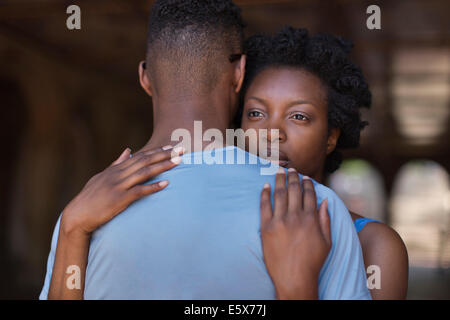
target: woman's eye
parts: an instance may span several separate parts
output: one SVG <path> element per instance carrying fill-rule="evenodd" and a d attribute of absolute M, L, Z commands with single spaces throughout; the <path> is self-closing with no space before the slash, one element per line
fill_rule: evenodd
<path fill-rule="evenodd" d="M 304 121 L 308 120 L 308 118 L 301 114 L 294 114 L 291 118 L 295 119 L 296 120 Z"/>
<path fill-rule="evenodd" d="M 249 113 L 248 111 L 248 116 L 251 117 L 261 117 L 263 114 L 261 112 L 257 111 L 250 111 Z"/>

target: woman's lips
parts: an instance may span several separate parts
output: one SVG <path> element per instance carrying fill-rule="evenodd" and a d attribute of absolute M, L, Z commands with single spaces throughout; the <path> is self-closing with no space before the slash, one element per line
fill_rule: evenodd
<path fill-rule="evenodd" d="M 276 164 L 282 167 L 288 168 L 289 162 L 289 160 L 271 160 L 269 159 L 271 162 Z"/>
<path fill-rule="evenodd" d="M 279 166 L 283 167 L 287 167 L 289 162 L 288 160 L 280 160 L 278 163 Z"/>
<path fill-rule="evenodd" d="M 288 158 L 282 151 L 274 149 L 268 149 L 267 152 L 267 157 L 273 162 L 283 167 L 287 167 L 289 160 Z M 276 159 L 272 159 L 272 155 L 273 153 L 278 154 L 278 156 Z"/>

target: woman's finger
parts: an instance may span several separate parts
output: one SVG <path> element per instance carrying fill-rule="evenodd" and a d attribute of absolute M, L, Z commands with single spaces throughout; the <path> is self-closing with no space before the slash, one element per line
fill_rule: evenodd
<path fill-rule="evenodd" d="M 141 168 L 124 179 L 121 184 L 125 189 L 129 189 L 154 177 L 160 174 L 173 168 L 181 163 L 181 157 L 177 157 L 170 160 L 166 160 L 159 162 L 155 164 L 145 166 Z"/>
<path fill-rule="evenodd" d="M 133 155 L 131 153 L 131 149 L 127 148 L 129 152 L 124 151 L 124 153 L 110 166 L 121 164 L 120 169 L 124 169 L 128 167 L 132 164 L 138 159 L 145 155 L 149 155 L 151 154 L 173 149 L 172 145 L 167 145 L 169 146 L 166 146 L 150 150 L 148 150 L 144 149 L 137 152 Z"/>
<path fill-rule="evenodd" d="M 261 229 L 267 226 L 267 225 L 270 221 L 272 218 L 273 213 L 272 212 L 272 207 L 270 195 L 271 191 L 270 183 L 266 183 L 261 193 L 260 205 L 261 225 Z"/>
<path fill-rule="evenodd" d="M 173 148 L 173 146 L 169 145 L 166 146 L 158 148 L 148 151 L 142 151 L 145 153 L 149 155 L 155 153 L 161 152 L 163 151 L 172 150 Z"/>
<path fill-rule="evenodd" d="M 302 197 L 300 181 L 297 171 L 293 168 L 289 168 L 288 171 L 288 214 L 298 214 L 302 207 Z"/>
<path fill-rule="evenodd" d="M 110 166 L 110 167 L 121 163 L 126 160 L 130 158 L 131 150 L 130 148 L 126 148 L 119 157 L 119 158 L 114 161 Z"/>
<path fill-rule="evenodd" d="M 173 151 L 173 146 L 169 145 L 165 146 L 154 149 L 149 150 L 147 149 L 143 149 L 139 151 L 133 155 L 134 157 L 139 156 L 148 156 L 150 155 L 159 153 L 170 150 L 172 153 Z"/>
<path fill-rule="evenodd" d="M 169 181 L 165 180 L 146 185 L 138 185 L 132 188 L 128 191 L 128 196 L 127 198 L 130 203 L 135 201 L 141 198 L 160 191 L 167 187 L 169 185 Z"/>
<path fill-rule="evenodd" d="M 321 204 L 319 210 L 319 223 L 321 231 L 328 245 L 331 247 L 332 242 L 331 237 L 330 219 L 328 211 L 328 199 L 325 199 Z"/>
<path fill-rule="evenodd" d="M 275 186 L 274 195 L 274 218 L 283 218 L 286 213 L 288 206 L 288 196 L 286 188 L 286 181 L 284 167 L 277 170 Z"/>
<path fill-rule="evenodd" d="M 148 154 L 149 153 L 142 153 L 130 159 L 130 163 L 127 167 L 123 168 L 123 173 L 122 173 L 125 177 L 129 176 L 144 167 L 164 161 L 172 159 L 173 157 L 177 158 L 184 153 L 185 149 L 180 147 L 173 150 L 165 150 Z"/>
<path fill-rule="evenodd" d="M 308 215 L 314 215 L 315 217 L 317 205 L 316 201 L 316 195 L 312 181 L 309 177 L 305 176 L 304 175 L 302 180 L 303 184 L 303 212 Z"/>

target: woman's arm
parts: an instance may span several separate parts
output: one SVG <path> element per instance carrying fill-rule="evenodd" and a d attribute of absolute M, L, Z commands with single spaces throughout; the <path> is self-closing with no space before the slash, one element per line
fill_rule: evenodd
<path fill-rule="evenodd" d="M 378 266 L 380 271 L 380 288 L 369 288 L 373 299 L 376 300 L 384 300 L 393 299 L 395 300 L 406 299 L 408 284 L 408 256 L 406 246 L 397 232 L 388 226 L 382 223 L 369 223 L 360 231 L 359 236 L 362 248 L 366 269 L 372 265 Z"/>
<path fill-rule="evenodd" d="M 182 159 L 178 157 L 185 151 L 181 149 L 174 150 L 169 146 L 149 151 L 141 151 L 130 158 L 130 149 L 125 150 L 119 158 L 103 171 L 91 178 L 83 189 L 67 206 L 64 210 L 61 217 L 58 241 L 49 292 L 48 299 L 83 299 L 85 273 L 88 260 L 89 245 L 91 234 L 102 225 L 108 222 L 125 209 L 136 200 L 164 189 L 168 184 L 168 180 L 146 185 L 141 184 L 153 177 L 178 165 Z"/>
<path fill-rule="evenodd" d="M 293 169 L 288 169 L 288 188 L 286 188 L 286 181 L 284 169 L 280 169 L 276 176 L 276 184 L 274 192 L 274 206 L 272 210 L 270 194 L 270 185 L 266 184 L 261 194 L 261 234 L 265 264 L 274 283 L 278 299 L 318 299 L 318 279 L 321 268 L 331 248 L 331 240 L 330 221 L 327 209 L 327 201 L 323 201 L 317 213 L 316 196 L 312 181 L 307 177 L 303 177 L 301 184 L 297 172 Z"/>
<path fill-rule="evenodd" d="M 57 247 L 48 297 L 49 300 L 57 299 L 70 300 L 82 300 L 83 298 L 85 273 L 87 265 L 90 240 L 90 236 L 85 234 L 76 232 L 70 233 L 65 232 L 62 223 L 60 227 Z M 72 279 L 68 278 L 73 276 L 79 277 L 76 281 L 72 282 Z M 76 270 L 69 268 L 75 266 Z"/>

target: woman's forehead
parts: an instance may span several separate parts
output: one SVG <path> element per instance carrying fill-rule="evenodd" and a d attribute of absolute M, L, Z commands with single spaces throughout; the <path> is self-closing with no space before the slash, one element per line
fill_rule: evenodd
<path fill-rule="evenodd" d="M 298 100 L 309 101 L 318 104 L 325 103 L 326 97 L 325 89 L 317 76 L 304 69 L 291 67 L 270 67 L 260 72 L 253 80 L 246 94 L 246 99 L 255 96 L 260 99 L 269 101 L 274 99 L 280 102 L 286 100 Z"/>

